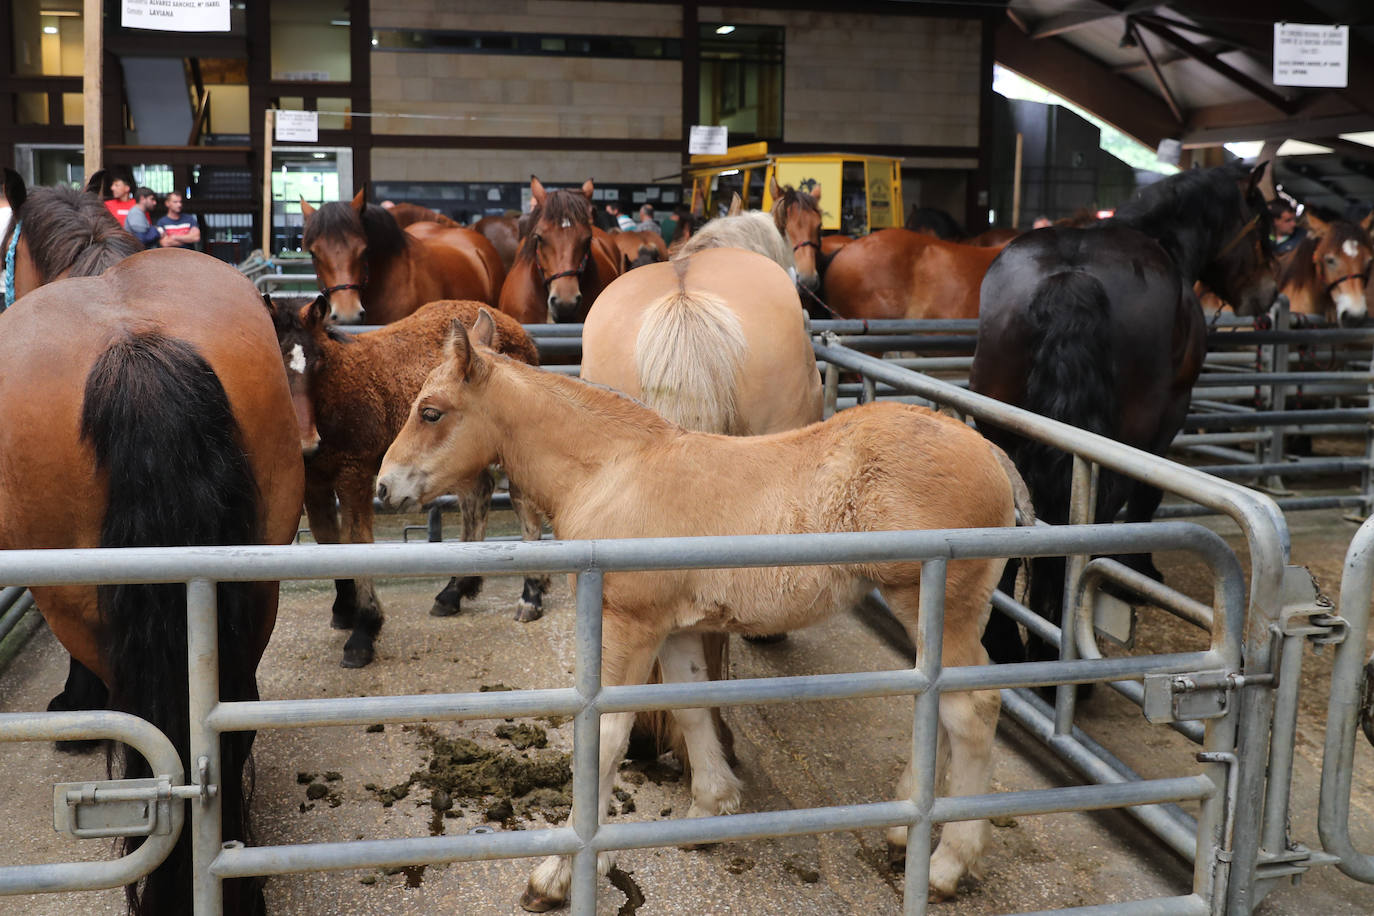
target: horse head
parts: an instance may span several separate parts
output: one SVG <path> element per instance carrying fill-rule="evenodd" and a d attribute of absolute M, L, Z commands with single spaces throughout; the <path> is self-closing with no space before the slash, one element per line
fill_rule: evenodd
<path fill-rule="evenodd" d="M 551 322 L 574 321 L 583 299 L 580 283 L 582 275 L 592 263 L 593 217 L 591 199 L 594 188 L 592 180 L 588 178 L 579 191 L 567 190 L 547 191 L 538 179 L 531 176 L 533 208 L 522 222 L 521 258 L 531 261 L 542 282 Z"/>
<path fill-rule="evenodd" d="M 1264 313 L 1274 301 L 1277 287 L 1270 236 L 1271 218 L 1259 184 L 1268 162 L 1262 162 L 1257 166 L 1237 174 L 1235 166 L 1224 166 L 1215 171 L 1226 179 L 1218 184 L 1197 187 L 1191 206 L 1205 217 L 1209 210 L 1219 215 L 1220 232 L 1212 234 L 1213 253 L 1203 252 L 1204 265 L 1196 276 L 1188 279 L 1200 279 L 1233 307 L 1238 315 L 1255 315 Z M 1205 172 L 1201 180 L 1208 180 Z"/>
<path fill-rule="evenodd" d="M 782 189 L 773 175 L 770 179 L 770 193 L 774 200 L 772 213 L 776 226 L 792 247 L 798 283 L 813 292 L 820 287 L 818 261 L 822 215 L 820 206 L 821 186 L 818 182 L 809 192 L 800 192 L 789 186 Z"/>
<path fill-rule="evenodd" d="M 302 197 L 301 204 L 304 221 L 302 244 L 312 258 L 322 295 L 329 305 L 329 319 L 341 324 L 361 324 L 365 316 L 363 297 L 369 278 L 368 239 L 363 220 L 365 205 L 363 188 L 349 203 L 331 202 L 315 208 Z"/>
<path fill-rule="evenodd" d="M 0 252 L 7 277 L 6 299 L 9 304 L 41 285 L 66 277 L 94 276 L 126 257 L 143 249 L 142 244 L 122 228 L 96 195 L 67 187 L 40 187 L 29 191 L 16 173 L 7 170 L 4 179 L 6 196 L 12 208 L 10 223 L 0 240 Z"/>
<path fill-rule="evenodd" d="M 312 388 L 315 370 L 321 355 L 321 339 L 328 333 L 327 324 L 330 308 L 329 302 L 322 294 L 307 306 L 298 308 L 274 303 L 269 297 L 264 295 L 263 300 L 273 320 L 286 373 L 299 430 L 302 454 L 308 458 L 318 450 L 321 438 L 316 425 Z"/>
<path fill-rule="evenodd" d="M 1328 316 L 1343 326 L 1362 325 L 1368 320 L 1367 287 L 1373 254 L 1368 233 L 1361 227 L 1343 220 L 1325 222 L 1309 212 L 1307 218 L 1310 233 L 1316 241 L 1312 259 L 1316 274 L 1333 313 Z"/>

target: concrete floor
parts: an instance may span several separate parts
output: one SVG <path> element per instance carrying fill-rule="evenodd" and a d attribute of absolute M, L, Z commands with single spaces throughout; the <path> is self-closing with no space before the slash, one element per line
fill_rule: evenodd
<path fill-rule="evenodd" d="M 376 663 L 360 671 L 338 667 L 343 635 L 327 627 L 332 590 L 323 583 L 297 583 L 285 588 L 281 617 L 259 675 L 264 698 L 347 696 L 477 690 L 486 685 L 532 688 L 570 685 L 572 665 L 572 600 L 566 581 L 556 580 L 544 619 L 522 626 L 511 619 L 520 581 L 494 578 L 480 597 L 457 618 L 437 619 L 426 614 L 440 581 L 384 581 L 379 587 L 388 615 Z M 725 844 L 702 851 L 663 849 L 623 853 L 619 864 L 646 899 L 636 907 L 609 881 L 600 882 L 597 912 L 627 914 L 899 914 L 902 878 L 887 871 L 880 831 Z M 261 732 L 255 748 L 257 792 L 254 804 L 258 842 L 267 844 L 430 835 L 432 812 L 421 792 L 385 809 L 363 784 L 392 785 L 426 762 L 417 731 L 390 725 L 378 734 L 355 728 Z M 955 902 L 932 907 L 932 912 L 960 916 L 1120 902 L 1189 891 L 1192 871 L 1119 812 L 1018 817 L 994 829 L 982 881 L 969 882 Z M 728 714 L 737 739 L 746 811 L 883 800 L 891 792 L 905 752 L 911 709 L 910 701 L 859 700 L 737 708 Z M 433 865 L 417 875 L 346 872 L 272 878 L 266 887 L 273 914 L 514 914 L 531 861 Z M 103 756 L 66 757 L 43 745 L 0 745 L 0 865 L 105 856 L 107 843 L 66 841 L 52 830 L 50 783 L 104 776 Z M 768 647 L 734 642 L 733 670 L 740 677 L 836 672 L 900 666 L 903 659 L 847 615 Z M 1190 750 L 1174 732 L 1148 725 L 1136 708 L 1101 689 L 1082 711 L 1081 726 L 1147 775 L 1196 772 Z M 1265 916 L 1374 913 L 1374 891 L 1327 868 L 1311 872 L 1300 887 L 1277 887 L 1256 911 Z M 0 711 L 42 710 L 66 671 L 58 646 L 40 626 L 16 663 L 0 677 Z M 1013 723 L 1001 723 L 993 788 L 1013 790 L 1075 784 L 1079 780 Z M 1324 694 L 1304 709 L 1298 746 L 1293 836 L 1314 848 Z M 123 912 L 120 891 L 0 899 L 0 916 L 64 916 Z M 690 802 L 683 781 L 643 779 L 631 768 L 622 771 L 621 785 L 634 801 L 634 819 L 682 815 Z M 1357 752 L 1353 824 L 1360 849 L 1374 849 L 1374 752 L 1362 742 Z M 1320 563 L 1337 563 L 1354 526 L 1328 526 L 1304 543 Z M 343 777 L 330 785 L 339 806 L 308 800 L 296 774 L 330 770 Z M 495 721 L 440 726 L 440 731 L 493 746 Z M 441 823 L 453 835 L 483 823 L 482 807 L 470 805 L 461 816 Z M 571 723 L 548 729 L 552 747 L 570 749 Z"/>

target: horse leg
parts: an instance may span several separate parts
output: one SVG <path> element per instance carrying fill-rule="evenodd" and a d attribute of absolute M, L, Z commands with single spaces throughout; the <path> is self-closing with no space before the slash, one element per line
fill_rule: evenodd
<path fill-rule="evenodd" d="M 1019 626 L 1012 617 L 993 609 L 982 637 L 982 643 L 994 664 L 1017 663 L 1026 661 L 1026 646 L 1022 639 Z M 1008 561 L 998 588 L 1006 595 L 1014 597 L 1018 570 L 1021 564 L 1019 559 L 1013 558 Z"/>
<path fill-rule="evenodd" d="M 367 470 L 351 469 L 340 475 L 338 486 L 340 511 L 344 537 L 348 543 L 373 543 L 373 506 L 374 474 Z M 356 591 L 357 611 L 352 632 L 345 644 L 341 666 L 347 668 L 360 668 L 370 664 L 374 657 L 375 639 L 383 624 L 384 616 L 371 579 L 357 578 L 352 580 Z"/>
<path fill-rule="evenodd" d="M 51 699 L 46 708 L 50 711 L 81 711 L 107 709 L 110 693 L 103 681 L 74 657 L 69 657 L 69 672 L 62 692 Z M 56 750 L 66 753 L 85 753 L 100 747 L 106 742 L 98 740 L 62 740 L 55 743 Z"/>
<path fill-rule="evenodd" d="M 307 473 L 304 502 L 308 525 L 315 542 L 322 544 L 340 544 L 340 528 L 337 502 L 333 483 L 318 475 Z M 351 579 L 337 579 L 335 583 L 336 592 L 331 615 L 331 627 L 335 629 L 351 629 L 356 618 L 357 608 L 356 590 Z"/>
<path fill-rule="evenodd" d="M 490 469 L 479 474 L 474 485 L 470 490 L 457 494 L 463 525 L 462 540 L 467 543 L 485 540 L 490 500 L 494 482 Z M 436 598 L 430 612 L 431 616 L 442 617 L 453 616 L 461 612 L 461 599 L 475 597 L 481 590 L 483 579 L 479 576 L 466 576 L 460 579 L 454 576 Z"/>
<path fill-rule="evenodd" d="M 1163 491 L 1159 488 L 1140 481 L 1132 488 L 1126 507 L 1126 522 L 1150 522 L 1163 499 Z M 1163 575 L 1154 563 L 1150 554 L 1120 555 L 1117 559 L 1125 565 L 1159 582 L 1163 582 Z"/>
<path fill-rule="evenodd" d="M 937 748 L 937 772 L 933 774 L 938 793 L 942 782 L 948 782 L 942 793 L 948 796 L 975 795 L 988 792 L 1000 696 L 996 689 L 942 694 L 939 701 L 939 741 L 945 748 Z M 947 582 L 942 664 L 946 668 L 990 663 L 980 639 L 993 589 L 1002 571 L 1002 560 L 951 562 Z M 987 819 L 947 823 L 930 861 L 930 900 L 952 899 L 961 876 L 977 873 L 979 861 L 991 831 Z M 920 646 L 918 622 L 919 585 L 883 588 L 884 597 L 915 643 Z M 887 839 L 894 851 L 906 848 L 906 827 L 889 828 Z M 909 762 L 898 785 L 899 797 L 910 798 L 913 763 Z"/>
<path fill-rule="evenodd" d="M 672 714 L 683 737 L 692 766 L 691 785 L 693 800 L 687 816 L 695 817 L 734 813 L 739 807 L 741 783 L 734 774 L 716 728 L 715 710 L 707 708 L 672 709 Z M 709 679 L 710 670 L 706 642 L 699 633 L 675 633 L 668 637 L 658 652 L 664 683 L 702 681 Z"/>
<path fill-rule="evenodd" d="M 550 577 L 546 574 L 537 576 L 526 576 L 523 583 L 522 593 L 517 609 L 515 619 L 520 622 L 529 622 L 539 619 L 543 614 L 542 601 L 550 586 Z M 514 483 L 509 483 L 509 491 L 513 509 L 520 523 L 523 540 L 537 542 L 542 538 L 544 519 L 538 509 L 528 500 Z"/>
<path fill-rule="evenodd" d="M 603 608 L 603 651 L 602 682 L 604 686 L 645 683 L 663 634 L 609 604 Z M 520 903 L 526 911 L 543 912 L 559 907 L 567 900 L 571 882 L 571 858 L 563 856 L 548 856 L 532 871 Z M 626 748 L 634 713 L 603 714 L 600 718 L 599 795 L 597 800 L 599 817 L 604 818 L 609 806 L 616 773 Z M 603 853 L 598 856 L 598 874 L 605 875 L 614 863 L 613 853 Z"/>

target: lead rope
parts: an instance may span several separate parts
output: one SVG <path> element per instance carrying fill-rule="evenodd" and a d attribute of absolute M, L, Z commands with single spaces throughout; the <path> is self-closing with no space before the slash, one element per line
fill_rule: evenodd
<path fill-rule="evenodd" d="M 22 225 L 22 220 L 18 220 L 15 224 L 10 243 L 7 247 L 4 260 L 5 278 L 5 295 L 4 300 L 0 302 L 0 312 L 4 311 L 15 299 L 15 264 L 17 245 Z"/>

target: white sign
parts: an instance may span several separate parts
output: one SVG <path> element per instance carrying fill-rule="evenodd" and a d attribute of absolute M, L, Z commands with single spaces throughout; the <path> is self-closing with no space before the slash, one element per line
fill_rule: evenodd
<path fill-rule="evenodd" d="M 689 142 L 689 154 L 724 155 L 727 151 L 727 143 L 728 129 L 723 126 L 694 125 L 690 127 Z"/>
<path fill-rule="evenodd" d="M 230 0 L 121 0 L 121 23 L 122 27 L 164 31 L 197 32 L 226 32 L 230 30 Z"/>
<path fill-rule="evenodd" d="M 1275 85 L 1314 87 L 1345 88 L 1348 83 L 1349 27 L 1274 23 L 1273 81 Z"/>
<path fill-rule="evenodd" d="M 280 110 L 276 112 L 274 140 L 278 142 L 304 142 L 313 143 L 318 141 L 318 113 L 314 111 Z"/>

